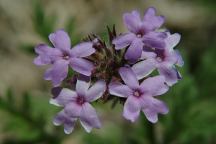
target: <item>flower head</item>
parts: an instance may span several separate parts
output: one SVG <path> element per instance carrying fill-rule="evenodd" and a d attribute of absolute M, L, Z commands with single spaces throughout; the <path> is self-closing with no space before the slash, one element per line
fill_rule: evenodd
<path fill-rule="evenodd" d="M 75 46 L 71 49 L 71 44 L 70 39 L 67 33 L 63 30 L 59 30 L 49 35 L 49 39 L 52 43 L 54 47 L 54 48 L 44 44 L 39 44 L 41 45 L 36 46 L 35 50 L 38 55 L 38 57 L 33 62 L 37 65 L 45 65 L 49 64 L 53 66 L 46 71 L 44 76 L 45 80 L 51 80 L 53 84 L 53 86 L 59 86 L 62 80 L 64 80 L 67 76 L 68 70 L 68 66 L 69 66 L 75 71 L 84 75 L 89 76 L 90 76 L 93 69 L 94 68 L 93 63 L 83 58 L 95 53 L 95 49 L 92 46 L 92 42 L 83 42 Z"/>
<path fill-rule="evenodd" d="M 140 84 L 134 73 L 131 68 L 122 67 L 121 69 L 120 67 L 119 73 L 121 77 L 125 84 L 123 84 L 119 82 L 114 82 L 109 85 L 109 91 L 110 93 L 119 97 L 123 97 L 127 99 L 124 105 L 123 116 L 127 119 L 133 122 L 137 119 L 141 110 L 142 110 L 149 121 L 153 123 L 157 122 L 158 118 L 158 116 L 157 118 L 158 113 L 165 114 L 169 111 L 166 105 L 161 101 L 153 97 L 156 96 L 161 95 L 168 91 L 168 86 L 164 84 L 165 80 L 166 79 L 162 76 L 158 76 L 152 77 L 146 79 Z"/>
<path fill-rule="evenodd" d="M 53 45 L 53 47 L 43 44 L 36 46 L 35 50 L 38 56 L 33 62 L 37 65 L 52 65 L 45 73 L 44 78 L 52 81 L 54 87 L 51 91 L 54 97 L 50 101 L 51 104 L 64 107 L 55 117 L 53 121 L 54 125 L 64 125 L 64 130 L 67 135 L 73 131 L 77 119 L 88 133 L 94 128 L 100 128 L 101 124 L 96 112 L 91 102 L 101 99 L 104 102 L 113 101 L 112 107 L 116 106 L 118 100 L 124 103 L 123 116 L 132 122 L 136 121 L 141 110 L 150 122 L 155 123 L 158 121 L 158 114 L 164 114 L 168 113 L 168 109 L 165 103 L 155 97 L 167 92 L 170 87 L 181 79 L 181 75 L 175 66 L 183 66 L 184 62 L 179 52 L 173 48 L 179 43 L 181 35 L 177 33 L 173 34 L 159 28 L 164 24 L 164 16 L 156 16 L 156 10 L 150 7 L 145 13 L 143 19 L 137 11 L 133 11 L 130 13 L 125 13 L 123 17 L 124 23 L 128 30 L 128 33 L 117 34 L 114 25 L 111 29 L 107 26 L 109 40 L 109 44 L 95 34 L 88 35 L 83 42 L 71 48 L 71 43 L 68 35 L 64 30 L 59 30 L 49 35 L 49 39 Z M 68 74 L 69 67 L 78 73 Z M 157 70 L 159 74 L 151 72 Z"/>
<path fill-rule="evenodd" d="M 156 31 L 164 22 L 164 17 L 162 16 L 156 16 L 156 10 L 153 8 L 149 8 L 145 13 L 145 14 L 142 20 L 141 17 L 138 11 L 133 11 L 129 13 L 124 14 L 123 19 L 124 19 L 124 23 L 129 31 L 128 33 L 123 34 L 119 36 L 115 39 L 114 38 L 113 43 L 115 46 L 116 50 L 122 49 L 128 46 L 129 46 L 125 55 L 125 59 L 126 59 L 132 62 L 136 62 L 141 56 L 142 51 L 143 47 L 147 46 L 148 47 L 152 47 L 160 49 L 164 47 L 164 41 L 163 41 L 166 36 L 164 32 L 160 32 Z"/>
<path fill-rule="evenodd" d="M 101 80 L 96 82 L 95 84 L 90 87 L 90 82 L 83 81 L 79 80 L 77 80 L 76 87 L 76 91 L 75 91 L 65 88 L 62 89 L 58 96 L 50 100 L 50 103 L 59 106 L 63 106 L 64 110 L 58 114 L 54 120 L 54 124 L 57 125 L 64 124 L 66 133 L 71 133 L 73 129 L 75 121 L 77 121 L 77 119 L 80 119 L 81 124 L 85 129 L 88 132 L 90 132 L 92 128 L 100 128 L 101 124 L 99 119 L 94 108 L 91 106 L 90 102 L 92 102 L 96 100 L 102 96 L 106 89 L 106 85 L 104 81 Z"/>

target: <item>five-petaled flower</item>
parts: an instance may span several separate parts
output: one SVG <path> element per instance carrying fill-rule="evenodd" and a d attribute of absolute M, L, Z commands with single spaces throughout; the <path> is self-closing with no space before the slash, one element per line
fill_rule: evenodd
<path fill-rule="evenodd" d="M 37 65 L 45 65 L 50 64 L 53 66 L 45 72 L 44 79 L 47 80 L 51 80 L 53 84 L 53 86 L 59 86 L 63 80 L 67 77 L 68 71 L 68 65 L 75 71 L 84 75 L 89 76 L 90 76 L 93 69 L 94 68 L 93 63 L 83 58 L 89 56 L 95 52 L 95 50 L 93 47 L 93 43 L 91 42 L 83 42 L 75 46 L 71 49 L 71 42 L 69 37 L 67 33 L 63 30 L 59 30 L 49 35 L 49 39 L 52 43 L 54 47 L 54 48 L 44 44 L 39 44 L 35 49 L 36 53 L 39 55 L 36 59 L 35 57 L 34 63 Z"/>
<path fill-rule="evenodd" d="M 160 74 L 164 76 L 167 84 L 170 86 L 171 86 L 176 83 L 180 78 L 181 80 L 181 76 L 177 69 L 176 70 L 175 65 L 179 66 L 183 66 L 184 63 L 181 56 L 178 51 L 173 49 L 179 42 L 181 37 L 180 34 L 176 33 L 171 35 L 168 31 L 167 33 L 168 37 L 164 40 L 166 44 L 164 49 L 159 49 L 149 50 L 148 52 L 144 51 L 142 53 L 142 59 L 144 59 L 144 60 L 139 62 L 132 66 L 132 68 L 139 80 L 145 77 L 150 74 L 156 67 Z"/>
<path fill-rule="evenodd" d="M 59 125 L 64 124 L 64 129 L 66 134 L 67 133 L 68 134 L 72 132 L 76 121 L 78 120 L 76 119 L 80 119 L 81 124 L 87 132 L 89 132 L 94 128 L 100 128 L 101 124 L 99 119 L 95 110 L 90 103 L 98 99 L 102 96 L 106 89 L 106 83 L 102 80 L 97 81 L 95 84 L 90 87 L 90 82 L 83 81 L 81 80 L 77 80 L 76 87 L 76 91 L 71 90 L 66 88 L 63 88 L 57 97 L 51 98 L 50 103 L 58 106 L 62 106 L 65 108 L 59 113 L 58 113 L 53 122 L 55 125 Z"/>
<path fill-rule="evenodd" d="M 164 48 L 165 42 L 164 44 L 164 40 L 166 37 L 166 33 L 157 31 L 157 29 L 161 27 L 161 26 L 164 22 L 164 17 L 162 16 L 156 16 L 156 10 L 153 8 L 149 8 L 145 13 L 143 20 L 142 20 L 138 11 L 133 11 L 130 13 L 125 13 L 123 17 L 124 23 L 129 31 L 128 33 L 123 34 L 119 36 L 115 39 L 113 41 L 114 46 L 115 44 L 115 49 L 118 50 L 125 48 L 129 46 L 125 54 L 125 59 L 129 60 L 131 63 L 136 62 L 141 56 L 141 52 L 142 54 L 143 47 L 151 47 L 155 48 L 160 49 Z"/>
<path fill-rule="evenodd" d="M 121 82 L 112 82 L 109 86 L 109 92 L 114 95 L 125 98 L 127 98 L 127 99 L 124 105 L 123 116 L 127 119 L 133 122 L 137 119 L 139 115 L 141 110 L 142 110 L 149 121 L 153 123 L 157 122 L 158 118 L 158 113 L 164 114 L 168 113 L 168 109 L 166 105 L 161 101 L 153 97 L 156 96 L 161 95 L 168 91 L 168 87 L 165 83 L 165 77 L 161 76 L 150 77 L 146 79 L 140 84 L 135 74 L 132 70 L 131 68 L 123 67 L 119 69 L 119 73 L 121 77 L 125 84 L 119 83 Z"/>

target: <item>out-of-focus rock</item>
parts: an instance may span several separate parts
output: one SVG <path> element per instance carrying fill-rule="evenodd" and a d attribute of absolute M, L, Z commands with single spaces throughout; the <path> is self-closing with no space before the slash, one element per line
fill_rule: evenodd
<path fill-rule="evenodd" d="M 32 58 L 27 57 L 23 55 L 16 55 L 18 56 L 13 56 L 1 57 L 0 60 L 0 68 L 1 66 L 0 75 L 0 94 L 3 94 L 8 87 L 12 88 L 16 94 L 17 95 L 21 94 L 26 91 L 31 91 L 37 88 L 43 87 L 44 85 L 43 81 L 42 83 L 43 76 L 40 74 L 43 74 L 39 72 L 40 70 L 34 66 L 32 62 Z"/>
<path fill-rule="evenodd" d="M 143 6 L 152 6 L 156 7 L 160 14 L 164 15 L 166 18 L 166 23 L 169 25 L 182 28 L 184 29 L 187 28 L 195 28 L 199 27 L 204 24 L 205 24 L 205 20 L 207 19 L 206 14 L 207 13 L 204 8 L 200 5 L 196 5 L 195 3 L 190 3 L 185 1 L 183 2 L 179 1 L 163 0 L 143 0 Z"/>

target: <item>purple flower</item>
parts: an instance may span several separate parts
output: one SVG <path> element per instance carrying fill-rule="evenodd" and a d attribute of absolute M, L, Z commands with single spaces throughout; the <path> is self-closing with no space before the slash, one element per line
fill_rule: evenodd
<path fill-rule="evenodd" d="M 53 66 L 46 71 L 44 76 L 45 80 L 51 80 L 53 84 L 53 86 L 59 86 L 61 82 L 62 81 L 67 77 L 68 69 L 68 65 L 75 71 L 84 75 L 89 76 L 91 75 L 91 71 L 93 70 L 93 63 L 83 58 L 95 53 L 95 49 L 91 46 L 93 46 L 93 42 L 84 42 L 79 44 L 75 46 L 71 49 L 71 42 L 69 37 L 67 33 L 63 30 L 59 30 L 49 35 L 49 39 L 52 43 L 54 47 L 54 48 L 47 46 L 49 45 L 42 44 L 36 46 L 35 50 L 38 55 L 39 55 L 36 59 L 35 57 L 34 63 L 37 65 L 45 65 L 50 64 Z"/>
<path fill-rule="evenodd" d="M 110 94 L 120 97 L 128 98 L 127 99 L 124 105 L 123 115 L 124 117 L 132 122 L 136 121 L 139 115 L 140 111 L 141 110 L 142 110 L 149 121 L 153 123 L 157 122 L 158 118 L 158 113 L 164 114 L 168 113 L 168 109 L 166 105 L 161 101 L 153 97 L 156 96 L 161 95 L 168 91 L 168 86 L 164 84 L 165 80 L 166 79 L 162 76 L 149 77 L 140 84 L 139 84 L 138 80 L 135 75 L 131 68 L 122 67 L 121 69 L 120 67 L 119 73 L 122 79 L 126 85 L 123 84 L 119 82 L 112 82 L 109 86 L 109 90 Z"/>
<path fill-rule="evenodd" d="M 179 42 L 181 37 L 180 34 L 176 33 L 171 35 L 170 33 L 167 33 L 168 36 L 166 40 L 165 41 L 166 45 L 164 49 L 156 49 L 152 51 L 147 52 L 145 51 L 142 52 L 142 59 L 144 59 L 144 60 L 139 62 L 132 66 L 132 68 L 139 80 L 145 77 L 151 73 L 151 72 L 157 68 L 160 74 L 164 76 L 167 84 L 170 86 L 174 84 L 180 79 L 181 79 L 181 75 L 180 74 L 175 67 L 175 65 L 179 66 L 183 66 L 184 63 L 181 56 L 179 52 L 173 49 Z"/>
<path fill-rule="evenodd" d="M 76 119 L 80 119 L 81 124 L 87 132 L 89 132 L 94 128 L 100 128 L 101 124 L 95 110 L 91 105 L 90 102 L 92 102 L 96 100 L 102 96 L 106 89 L 106 84 L 104 81 L 100 80 L 90 87 L 90 82 L 83 81 L 79 80 L 77 80 L 76 87 L 76 91 L 71 90 L 66 88 L 63 88 L 59 95 L 56 97 L 50 100 L 50 103 L 59 106 L 63 106 L 64 110 L 57 115 L 57 116 L 54 120 L 54 124 L 57 125 L 64 124 L 66 134 L 67 133 L 71 133 L 73 129 L 74 125 L 74 123 L 78 120 Z"/>
<path fill-rule="evenodd" d="M 130 32 L 121 35 L 112 41 L 114 45 L 117 50 L 122 49 L 128 46 L 130 46 L 129 47 L 125 55 L 125 59 L 130 60 L 128 61 L 134 62 L 141 57 L 141 55 L 143 47 L 152 47 L 160 49 L 164 47 L 164 41 L 163 41 L 166 36 L 164 32 L 160 32 L 156 31 L 164 22 L 164 17 L 160 16 L 156 16 L 156 10 L 153 8 L 149 8 L 145 13 L 145 14 L 142 20 L 138 11 L 133 11 L 130 13 L 125 13 L 123 17 L 124 23 L 129 31 Z"/>

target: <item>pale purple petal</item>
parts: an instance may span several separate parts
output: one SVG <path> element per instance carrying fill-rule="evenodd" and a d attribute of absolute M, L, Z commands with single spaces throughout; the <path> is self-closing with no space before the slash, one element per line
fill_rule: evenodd
<path fill-rule="evenodd" d="M 152 109 L 151 108 L 147 108 L 142 110 L 148 120 L 149 121 L 153 123 L 156 123 L 158 120 L 158 116 L 156 112 Z"/>
<path fill-rule="evenodd" d="M 65 106 L 64 110 L 67 115 L 73 118 L 77 118 L 80 117 L 82 109 L 82 105 L 79 104 L 75 102 L 71 102 Z"/>
<path fill-rule="evenodd" d="M 157 56 L 154 52 L 150 52 L 142 51 L 141 58 L 142 60 L 145 59 L 155 58 Z"/>
<path fill-rule="evenodd" d="M 63 109 L 62 111 L 58 113 L 55 117 L 53 121 L 53 124 L 57 126 L 64 124 L 64 132 L 67 134 L 73 133 L 71 132 L 73 131 L 76 120 L 75 118 L 71 118 L 66 115 Z"/>
<path fill-rule="evenodd" d="M 64 51 L 66 51 L 70 50 L 71 46 L 71 41 L 69 36 L 68 33 L 67 33 L 63 30 L 58 30 L 54 33 L 51 33 L 49 36 L 49 40 L 51 41 L 55 48 L 60 49 Z"/>
<path fill-rule="evenodd" d="M 65 134 L 71 134 L 73 132 L 76 120 L 71 120 L 73 121 L 69 120 L 66 120 L 64 124 L 64 130 Z"/>
<path fill-rule="evenodd" d="M 170 34 L 169 32 L 167 33 L 168 37 L 166 39 L 166 48 L 170 50 L 174 50 L 172 49 L 180 42 L 181 36 L 181 35 L 177 33 L 173 34 Z"/>
<path fill-rule="evenodd" d="M 72 57 L 86 57 L 94 53 L 95 51 L 95 49 L 93 47 L 93 43 L 91 42 L 83 42 L 75 46 L 71 49 L 70 53 Z"/>
<path fill-rule="evenodd" d="M 77 93 L 69 89 L 65 88 L 63 88 L 57 97 L 50 99 L 50 103 L 55 105 L 58 106 L 64 106 L 70 103 L 71 102 L 76 100 L 77 94 Z"/>
<path fill-rule="evenodd" d="M 131 88 L 137 88 L 139 87 L 139 83 L 137 78 L 136 77 L 135 73 L 133 72 L 131 68 L 130 68 L 123 67 L 119 69 L 119 73 L 122 79 L 125 83 L 127 85 Z"/>
<path fill-rule="evenodd" d="M 161 114 L 167 114 L 169 110 L 168 109 L 168 108 L 165 103 L 159 100 L 152 97 L 145 97 L 144 99 L 143 97 L 142 110 L 144 113 L 146 117 L 150 122 L 155 123 L 158 121 L 158 116 L 159 112 Z"/>
<path fill-rule="evenodd" d="M 178 71 L 173 67 L 166 66 L 168 67 L 164 66 L 162 66 L 158 68 L 158 70 L 160 74 L 161 75 L 165 77 L 165 82 L 170 86 L 175 85 L 173 84 L 177 83 L 179 78 L 178 77 Z"/>
<path fill-rule="evenodd" d="M 98 81 L 94 84 L 94 85 L 89 88 L 87 92 L 85 98 L 86 96 L 86 101 L 91 102 L 96 100 L 102 96 L 106 90 L 106 85 L 105 81 L 101 80 L 100 80 Z"/>
<path fill-rule="evenodd" d="M 99 119 L 95 110 L 89 103 L 84 103 L 86 104 L 83 104 L 81 113 L 80 117 L 80 121 L 85 130 L 89 133 L 92 129 L 93 128 L 100 128 L 101 126 L 100 120 Z"/>
<path fill-rule="evenodd" d="M 152 72 L 156 67 L 156 63 L 154 59 L 146 59 L 148 60 L 141 61 L 132 66 L 132 69 L 136 75 L 138 79 L 141 79 L 147 76 L 151 73 L 152 73 Z"/>
<path fill-rule="evenodd" d="M 65 119 L 66 119 L 66 113 L 65 115 L 64 110 L 63 110 L 60 112 L 54 117 L 53 122 L 54 125 L 59 126 L 63 124 Z"/>
<path fill-rule="evenodd" d="M 165 58 L 162 65 L 167 66 L 171 66 L 175 65 L 178 61 L 179 57 L 174 50 L 170 51 L 167 51 L 167 49 L 165 49 Z M 160 65 L 159 66 L 160 68 Z"/>
<path fill-rule="evenodd" d="M 151 7 L 152 8 L 148 8 L 145 13 L 144 16 L 143 23 L 145 23 L 145 29 L 152 30 L 154 30 L 160 27 L 161 27 L 165 20 L 163 16 L 156 16 L 156 12 L 155 8 Z"/>
<path fill-rule="evenodd" d="M 68 69 L 68 62 L 64 60 L 59 60 L 55 62 L 54 65 L 45 72 L 44 77 L 45 80 L 51 80 L 53 85 L 53 86 L 57 87 L 55 86 L 59 86 L 62 81 L 67 77 Z"/>
<path fill-rule="evenodd" d="M 140 102 L 139 98 L 137 98 L 133 96 L 129 96 L 126 101 L 124 105 L 123 115 L 126 119 L 132 121 L 130 122 L 135 122 L 139 116 L 141 108 Z"/>
<path fill-rule="evenodd" d="M 121 97 L 130 97 L 128 96 L 132 95 L 133 91 L 126 85 L 124 85 L 119 82 L 111 82 L 109 85 L 109 93 L 116 96 Z"/>
<path fill-rule="evenodd" d="M 126 47 L 129 46 L 136 36 L 134 35 L 136 34 L 130 33 L 125 33 L 127 34 L 123 34 L 119 36 L 112 41 L 112 45 L 113 43 L 115 45 L 115 49 L 118 50 Z"/>
<path fill-rule="evenodd" d="M 132 11 L 131 13 L 127 13 L 123 15 L 124 24 L 125 24 L 129 31 L 134 32 L 132 33 L 137 33 L 142 23 L 139 12 L 137 11 Z"/>
<path fill-rule="evenodd" d="M 90 76 L 92 71 L 94 67 L 93 63 L 85 59 L 81 58 L 71 58 L 70 61 L 70 66 L 71 66 L 73 70 L 86 76 Z"/>
<path fill-rule="evenodd" d="M 145 45 L 152 48 L 163 49 L 164 49 L 166 45 L 165 40 L 166 36 L 167 37 L 166 33 L 162 32 L 151 32 L 147 33 L 147 34 L 143 36 L 143 41 Z"/>
<path fill-rule="evenodd" d="M 34 60 L 34 64 L 39 66 L 44 65 L 51 64 L 51 63 L 50 59 L 46 57 L 44 60 L 41 56 L 37 56 Z"/>
<path fill-rule="evenodd" d="M 87 92 L 87 90 L 88 90 L 90 86 L 90 82 L 84 81 L 85 80 L 80 80 L 78 79 L 76 83 L 76 93 L 77 91 L 78 95 L 83 96 L 85 96 Z"/>
<path fill-rule="evenodd" d="M 164 76 L 153 76 L 155 77 L 150 77 L 146 79 L 142 82 L 140 86 L 142 91 L 145 93 L 150 95 L 153 96 L 161 95 L 167 92 L 168 91 L 168 87 L 165 83 L 165 79 Z"/>
<path fill-rule="evenodd" d="M 60 58 L 62 54 L 61 51 L 57 50 L 59 49 L 52 48 L 44 44 L 40 44 L 35 47 L 35 52 L 39 55 L 38 57 L 34 59 L 34 64 L 37 65 L 43 65 L 52 64 L 52 63 Z"/>
<path fill-rule="evenodd" d="M 130 61 L 131 62 L 135 62 L 141 57 L 143 46 L 143 41 L 142 43 L 141 39 L 134 39 L 134 40 L 131 44 L 127 50 L 125 54 L 125 59 Z"/>
<path fill-rule="evenodd" d="M 179 51 L 177 50 L 175 50 L 175 54 L 177 58 L 177 60 L 176 65 L 181 67 L 185 64 L 184 63 L 183 59 Z"/>

